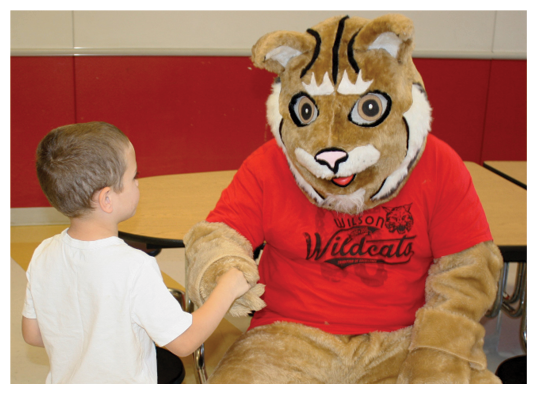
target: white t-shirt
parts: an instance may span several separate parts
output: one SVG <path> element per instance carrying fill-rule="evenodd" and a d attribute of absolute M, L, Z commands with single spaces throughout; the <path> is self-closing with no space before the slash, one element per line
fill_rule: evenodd
<path fill-rule="evenodd" d="M 179 304 L 166 288 L 155 258 L 131 247 L 117 236 L 95 241 L 82 241 L 71 238 L 66 231 L 44 241 L 35 251 L 27 272 L 28 281 L 23 316 L 37 320 L 52 369 L 47 377 L 47 383 L 157 383 L 156 354 L 154 342 L 160 346 L 165 345 L 183 333 L 192 323 L 192 316 L 182 310 Z"/>

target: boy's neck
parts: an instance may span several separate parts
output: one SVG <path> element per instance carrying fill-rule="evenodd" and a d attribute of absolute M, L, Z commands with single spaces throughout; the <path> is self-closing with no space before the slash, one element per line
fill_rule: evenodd
<path fill-rule="evenodd" d="M 117 223 L 111 223 L 107 221 L 97 220 L 97 218 L 89 217 L 82 217 L 78 218 L 70 218 L 70 226 L 67 232 L 71 238 L 83 241 L 94 241 L 111 237 L 118 236 L 118 228 Z"/>

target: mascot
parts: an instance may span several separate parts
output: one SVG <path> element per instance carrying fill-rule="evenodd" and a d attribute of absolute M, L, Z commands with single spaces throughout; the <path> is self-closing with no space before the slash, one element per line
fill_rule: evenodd
<path fill-rule="evenodd" d="M 216 278 L 232 266 L 242 271 L 252 288 L 234 303 L 230 311 L 235 316 L 255 311 L 249 330 L 231 346 L 208 381 L 212 383 L 501 383 L 486 367 L 487 363 L 483 348 L 485 329 L 478 323 L 495 298 L 502 258 L 492 239 L 486 218 L 469 174 L 459 156 L 444 143 L 429 133 L 432 114 L 423 82 L 411 59 L 414 32 L 412 21 L 401 15 L 386 15 L 373 20 L 351 17 L 333 17 L 302 33 L 278 31 L 263 36 L 252 49 L 254 65 L 277 74 L 267 106 L 268 121 L 275 136 L 247 158 L 207 219 L 195 225 L 185 237 L 189 297 L 200 306 L 215 287 Z M 265 245 L 258 265 L 253 258 L 253 249 Z"/>

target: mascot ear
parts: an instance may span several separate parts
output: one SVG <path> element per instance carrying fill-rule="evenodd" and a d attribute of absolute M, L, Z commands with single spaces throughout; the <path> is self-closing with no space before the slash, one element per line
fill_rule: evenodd
<path fill-rule="evenodd" d="M 414 27 L 411 20 L 401 15 L 396 15 L 390 14 L 375 19 L 363 27 L 353 45 L 353 49 L 360 52 L 371 50 L 383 50 L 388 53 L 400 63 L 404 63 L 411 57 L 413 46 Z"/>
<path fill-rule="evenodd" d="M 265 69 L 274 73 L 281 74 L 285 69 L 289 61 L 295 57 L 314 50 L 316 43 L 312 35 L 302 33 L 285 31 L 277 31 L 272 33 L 267 34 L 259 39 L 252 49 L 252 61 L 256 67 Z"/>

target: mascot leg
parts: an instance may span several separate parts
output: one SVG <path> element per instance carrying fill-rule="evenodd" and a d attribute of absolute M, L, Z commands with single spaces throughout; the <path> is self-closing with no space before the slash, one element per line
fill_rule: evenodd
<path fill-rule="evenodd" d="M 354 366 L 352 373 L 349 377 L 349 383 L 370 384 L 396 384 L 401 367 L 408 354 L 412 326 L 392 332 L 374 332 L 364 335 L 351 337 L 354 344 L 352 347 L 355 353 Z"/>
<path fill-rule="evenodd" d="M 472 384 L 502 384 L 501 380 L 493 373 L 487 369 L 481 370 L 471 369 L 470 382 Z"/>
<path fill-rule="evenodd" d="M 209 379 L 209 383 L 255 383 L 260 384 L 275 383 L 279 384 L 294 383 L 324 383 L 331 368 L 335 354 L 326 351 L 322 343 L 323 331 L 297 324 L 280 322 L 271 325 L 257 327 L 247 332 L 233 344 L 224 356 Z M 313 364 L 311 360 L 317 360 Z"/>
<path fill-rule="evenodd" d="M 280 384 L 295 383 L 395 383 L 402 363 L 407 356 L 410 339 L 410 327 L 391 333 L 374 333 L 356 336 L 334 335 L 318 329 L 292 323 L 281 322 L 266 326 L 258 327 L 244 334 L 226 353 L 209 379 L 209 383 L 276 383 Z"/>

